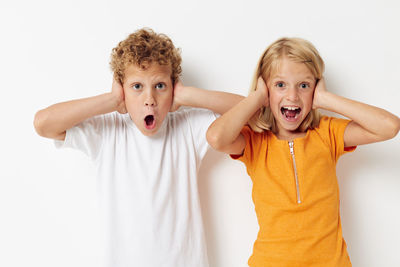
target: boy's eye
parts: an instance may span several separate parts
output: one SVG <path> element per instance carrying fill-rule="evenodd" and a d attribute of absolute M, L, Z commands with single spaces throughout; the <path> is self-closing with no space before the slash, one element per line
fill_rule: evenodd
<path fill-rule="evenodd" d="M 142 88 L 142 85 L 140 84 L 134 84 L 132 87 L 133 89 L 138 90 Z"/>
<path fill-rule="evenodd" d="M 156 84 L 155 88 L 158 89 L 163 89 L 167 86 L 163 83 L 159 83 L 157 84 Z"/>
<path fill-rule="evenodd" d="M 301 83 L 300 86 L 300 88 L 305 89 L 310 87 L 308 83 Z"/>

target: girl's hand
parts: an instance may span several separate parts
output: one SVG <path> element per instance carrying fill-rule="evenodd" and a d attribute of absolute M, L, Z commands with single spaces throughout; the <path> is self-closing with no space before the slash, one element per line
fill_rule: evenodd
<path fill-rule="evenodd" d="M 115 79 L 113 79 L 112 87 L 112 91 L 111 93 L 114 97 L 116 100 L 116 111 L 117 111 L 122 114 L 128 113 L 125 105 L 124 92 L 122 85 Z"/>
<path fill-rule="evenodd" d="M 318 82 L 314 91 L 313 104 L 312 108 L 315 109 L 319 108 L 323 108 L 323 96 L 327 91 L 324 77 L 322 77 Z"/>
<path fill-rule="evenodd" d="M 268 88 L 262 76 L 259 76 L 257 82 L 256 91 L 258 94 L 260 98 L 261 103 L 262 101 L 263 106 L 268 107 L 269 105 L 269 97 Z"/>
<path fill-rule="evenodd" d="M 180 98 L 183 93 L 185 87 L 181 81 L 179 80 L 177 80 L 174 86 L 173 96 L 173 100 L 172 104 L 170 108 L 170 112 L 173 112 L 179 109 L 181 105 Z"/>

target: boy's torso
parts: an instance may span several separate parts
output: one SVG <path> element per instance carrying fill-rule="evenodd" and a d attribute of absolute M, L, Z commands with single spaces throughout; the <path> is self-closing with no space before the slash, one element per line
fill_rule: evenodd
<path fill-rule="evenodd" d="M 206 127 L 204 130 L 197 127 L 205 127 L 215 119 L 214 113 L 207 111 L 183 111 L 168 114 L 158 133 L 150 137 L 144 136 L 135 126 L 128 115 L 121 115 L 117 113 L 108 114 L 101 117 L 101 127 L 96 128 L 101 137 L 92 136 L 100 143 L 93 158 L 96 164 L 98 177 L 100 198 L 104 214 L 107 237 L 106 242 L 109 266 L 183 266 L 208 266 L 197 185 L 197 172 L 200 162 L 208 147 L 205 138 Z M 70 133 L 70 139 L 75 135 Z"/>

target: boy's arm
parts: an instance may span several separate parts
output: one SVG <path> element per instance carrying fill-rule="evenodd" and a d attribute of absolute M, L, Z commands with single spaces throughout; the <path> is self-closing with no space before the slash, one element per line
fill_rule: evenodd
<path fill-rule="evenodd" d="M 263 106 L 267 106 L 269 105 L 267 88 L 262 78 L 258 78 L 257 90 L 253 92 L 247 97 L 242 100 L 236 105 L 212 123 L 207 132 L 207 140 L 214 149 L 230 154 L 234 154 L 238 155 L 242 154 L 246 144 L 244 136 L 240 133 L 242 129 L 247 123 L 250 118 Z"/>
<path fill-rule="evenodd" d="M 112 92 L 103 94 L 97 96 L 75 100 L 55 104 L 37 112 L 34 119 L 34 126 L 38 134 L 44 137 L 60 140 L 64 140 L 66 135 L 66 131 L 76 125 L 85 120 L 94 116 L 107 113 L 118 110 L 121 113 L 126 113 L 122 86 L 118 82 L 114 81 L 112 87 Z"/>
<path fill-rule="evenodd" d="M 195 87 L 185 86 L 179 80 L 174 87 L 174 102 L 171 108 L 172 111 L 178 110 L 179 106 L 188 106 L 208 109 L 214 112 L 222 115 L 245 97 L 239 95 L 230 93 L 200 89 Z"/>
<path fill-rule="evenodd" d="M 345 129 L 344 136 L 344 143 L 345 147 L 348 147 L 382 141 L 395 137 L 400 129 L 400 119 L 396 116 L 380 108 L 369 105 L 345 98 L 334 94 L 327 91 L 326 88 L 324 79 L 321 79 L 317 85 L 314 93 L 313 108 L 320 108 L 340 114 L 351 119 L 352 120 Z"/>

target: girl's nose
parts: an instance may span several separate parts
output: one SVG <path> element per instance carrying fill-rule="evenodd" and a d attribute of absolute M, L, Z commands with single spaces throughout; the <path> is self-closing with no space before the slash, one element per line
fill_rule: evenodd
<path fill-rule="evenodd" d="M 296 101 L 300 98 L 298 96 L 298 92 L 297 88 L 291 87 L 290 87 L 287 92 L 286 97 L 288 100 L 292 101 Z"/>

